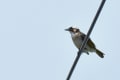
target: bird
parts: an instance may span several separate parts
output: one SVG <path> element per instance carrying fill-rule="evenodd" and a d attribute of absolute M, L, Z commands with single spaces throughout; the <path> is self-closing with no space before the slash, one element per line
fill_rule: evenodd
<path fill-rule="evenodd" d="M 64 30 L 71 32 L 70 33 L 74 44 L 79 50 L 81 46 L 83 41 L 84 41 L 84 39 L 86 35 L 82 32 L 81 33 L 80 29 L 76 28 L 73 26 L 72 26 L 67 29 Z M 102 52 L 98 49 L 96 47 L 92 40 L 89 38 L 88 39 L 88 40 L 83 51 L 83 52 L 88 54 L 89 56 L 89 52 L 95 52 L 100 58 L 104 58 L 104 53 Z"/>

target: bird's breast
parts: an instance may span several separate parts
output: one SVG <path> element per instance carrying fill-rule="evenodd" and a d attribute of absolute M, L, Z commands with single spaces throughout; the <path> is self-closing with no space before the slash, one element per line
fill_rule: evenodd
<path fill-rule="evenodd" d="M 80 48 L 83 41 L 82 40 L 80 37 L 72 37 L 73 42 L 78 49 Z"/>
<path fill-rule="evenodd" d="M 81 37 L 80 36 L 78 37 L 72 37 L 73 42 L 78 49 L 80 49 L 81 46 L 83 41 Z M 87 43 L 85 47 L 87 50 L 88 51 L 85 50 L 86 53 L 87 51 L 94 52 L 96 50 L 93 48 L 91 48 Z"/>

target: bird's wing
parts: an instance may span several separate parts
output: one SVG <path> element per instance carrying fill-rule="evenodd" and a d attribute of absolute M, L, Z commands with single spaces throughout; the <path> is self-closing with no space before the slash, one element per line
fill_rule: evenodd
<path fill-rule="evenodd" d="M 93 43 L 91 39 L 89 39 L 87 43 L 89 43 L 87 44 L 93 48 L 95 48 L 95 44 Z"/>
<path fill-rule="evenodd" d="M 95 48 L 95 45 L 90 38 L 89 38 L 87 43 L 90 47 Z M 85 35 L 86 34 L 82 33 L 81 37 L 83 41 L 84 39 L 86 35 Z"/>

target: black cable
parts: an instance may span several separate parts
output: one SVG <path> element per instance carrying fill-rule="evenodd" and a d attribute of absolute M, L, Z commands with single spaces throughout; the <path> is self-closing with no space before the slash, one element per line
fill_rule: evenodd
<path fill-rule="evenodd" d="M 77 55 L 75 60 L 68 75 L 66 80 L 70 80 L 70 78 L 73 72 L 78 61 L 80 57 L 85 46 L 87 42 L 92 31 L 97 20 L 104 5 L 106 0 L 102 0 L 102 1 L 95 16 L 92 23 L 86 36 L 85 37 L 85 38 L 79 50 L 78 55 Z"/>

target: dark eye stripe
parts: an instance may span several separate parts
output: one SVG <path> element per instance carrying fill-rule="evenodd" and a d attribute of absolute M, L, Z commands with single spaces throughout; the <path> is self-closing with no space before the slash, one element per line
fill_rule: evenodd
<path fill-rule="evenodd" d="M 71 27 L 68 29 L 71 31 L 73 31 L 73 28 Z"/>
<path fill-rule="evenodd" d="M 79 32 L 79 29 L 75 28 L 69 27 L 69 31 L 75 32 Z"/>

